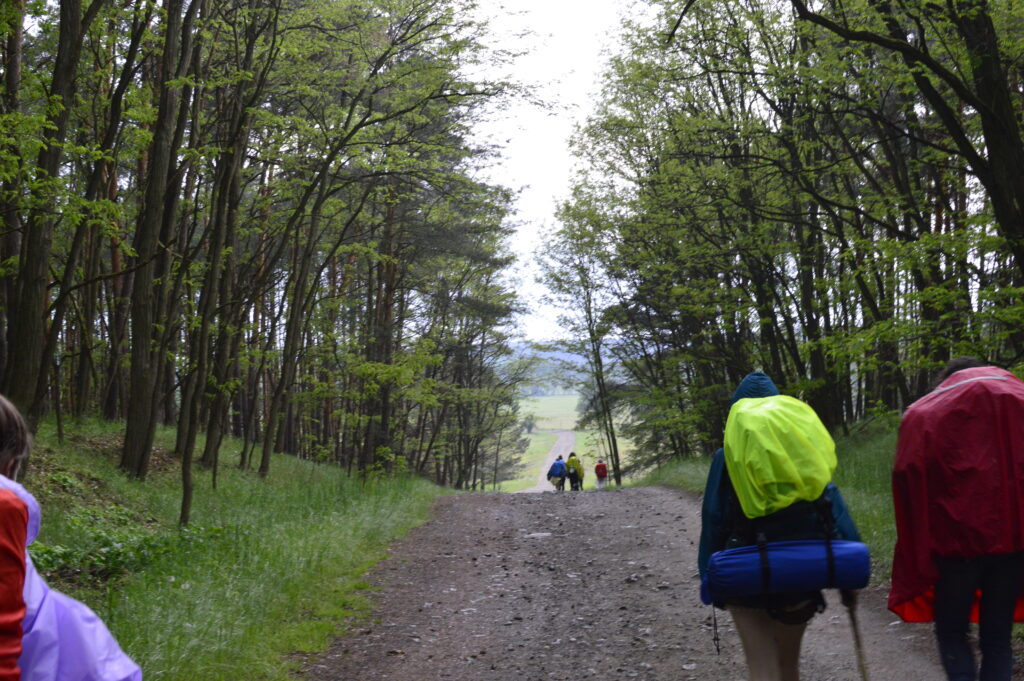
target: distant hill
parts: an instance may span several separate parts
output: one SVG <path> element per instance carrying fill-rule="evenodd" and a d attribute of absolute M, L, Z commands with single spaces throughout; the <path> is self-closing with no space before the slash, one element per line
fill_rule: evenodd
<path fill-rule="evenodd" d="M 528 343 L 520 343 L 513 346 L 516 355 L 522 358 L 536 358 L 537 362 L 533 374 L 533 379 L 523 386 L 523 394 L 530 396 L 555 395 L 566 395 L 575 393 L 580 376 L 580 371 L 585 368 L 586 362 L 582 356 L 559 349 Z"/>

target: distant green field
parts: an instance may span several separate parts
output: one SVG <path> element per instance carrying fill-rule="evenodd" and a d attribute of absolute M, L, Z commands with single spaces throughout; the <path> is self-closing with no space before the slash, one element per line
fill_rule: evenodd
<path fill-rule="evenodd" d="M 522 414 L 533 414 L 536 418 L 536 428 L 540 430 L 559 431 L 574 430 L 578 416 L 576 408 L 579 401 L 579 395 L 530 397 L 522 399 L 520 405 Z"/>

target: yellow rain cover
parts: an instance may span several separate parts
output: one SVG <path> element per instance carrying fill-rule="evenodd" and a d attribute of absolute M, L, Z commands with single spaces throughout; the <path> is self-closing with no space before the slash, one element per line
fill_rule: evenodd
<path fill-rule="evenodd" d="M 724 448 L 727 470 L 745 515 L 750 518 L 761 517 L 782 509 L 799 500 L 812 501 L 820 496 L 831 479 L 837 464 L 834 441 L 812 408 L 804 402 L 789 396 L 778 395 L 769 397 L 740 399 L 731 407 L 725 431 Z"/>

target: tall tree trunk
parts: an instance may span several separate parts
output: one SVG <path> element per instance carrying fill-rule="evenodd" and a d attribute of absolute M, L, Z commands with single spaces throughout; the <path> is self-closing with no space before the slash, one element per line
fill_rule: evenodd
<path fill-rule="evenodd" d="M 8 352 L 19 359 L 6 364 L 1 389 L 29 418 L 30 426 L 34 431 L 39 410 L 35 405 L 45 397 L 48 387 L 45 377 L 52 362 L 44 353 L 44 339 L 48 317 L 51 256 L 55 225 L 52 207 L 58 204 L 56 190 L 60 182 L 59 171 L 72 108 L 74 104 L 77 76 L 83 39 L 104 0 L 93 0 L 83 16 L 81 0 L 63 0 L 60 4 L 60 22 L 56 57 L 49 95 L 54 103 L 48 122 L 49 135 L 38 157 L 36 170 L 35 193 L 26 223 L 28 229 L 22 240 L 15 294 L 18 304 L 9 310 L 8 335 Z"/>
<path fill-rule="evenodd" d="M 10 23 L 4 27 L 5 35 L 3 59 L 4 77 L 4 87 L 0 103 L 4 115 L 15 116 L 21 111 L 21 87 L 23 56 L 25 0 L 12 0 L 8 5 Z M 18 177 L 11 177 L 4 180 L 0 188 L 0 207 L 4 232 L 0 245 L 0 257 L 6 263 L 20 254 L 22 234 L 18 203 L 14 200 L 20 183 Z M 2 282 L 3 303 L 0 307 L 0 376 L 5 371 L 9 360 L 8 344 L 9 312 L 17 301 L 16 278 L 8 276 Z M 12 144 L 5 152 L 15 157 L 19 153 L 16 145 Z"/>
<path fill-rule="evenodd" d="M 177 81 L 187 73 L 192 52 L 189 43 L 193 20 L 201 0 L 194 0 L 184 13 L 183 0 L 165 0 L 165 38 L 157 85 L 160 94 L 157 117 L 148 156 L 149 171 L 146 178 L 144 198 L 133 243 L 138 263 L 134 274 L 131 296 L 131 363 L 125 440 L 120 467 L 133 476 L 143 480 L 147 474 L 157 415 L 160 358 L 154 351 L 159 342 L 154 326 L 157 321 L 156 313 L 160 301 L 154 300 L 153 291 L 161 253 L 160 237 L 167 219 L 167 204 L 178 200 L 176 183 L 171 183 L 172 169 L 176 164 L 176 131 L 182 106 L 182 87 Z"/>

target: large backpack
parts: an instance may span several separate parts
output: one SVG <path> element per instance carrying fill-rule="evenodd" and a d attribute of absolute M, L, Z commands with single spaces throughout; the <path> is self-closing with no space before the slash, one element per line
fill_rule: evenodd
<path fill-rule="evenodd" d="M 800 501 L 812 502 L 818 499 L 831 479 L 837 464 L 834 441 L 812 408 L 804 402 L 785 395 L 742 399 L 732 405 L 725 430 L 724 449 L 726 468 L 744 515 L 748 518 L 758 518 L 772 514 Z"/>
<path fill-rule="evenodd" d="M 771 397 L 740 399 L 732 406 L 726 427 L 724 449 L 726 466 L 735 501 L 726 549 L 712 555 L 702 587 L 702 597 L 706 603 L 737 597 L 753 597 L 758 605 L 781 614 L 790 603 L 802 600 L 822 588 L 858 589 L 866 585 L 871 571 L 867 547 L 859 542 L 837 540 L 831 504 L 825 493 L 837 465 L 834 442 L 810 406 L 794 398 L 780 395 Z M 815 599 L 823 605 L 819 592 Z"/>

